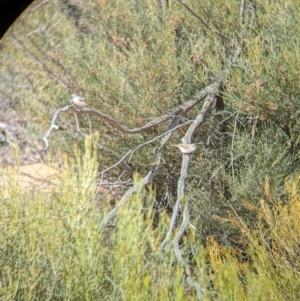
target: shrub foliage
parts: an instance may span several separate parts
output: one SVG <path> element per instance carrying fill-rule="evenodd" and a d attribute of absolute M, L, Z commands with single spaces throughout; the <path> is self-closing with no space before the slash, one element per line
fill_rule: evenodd
<path fill-rule="evenodd" d="M 34 3 L 7 34 L 1 43 L 0 61 L 1 141 L 2 164 L 9 162 L 9 153 L 18 142 L 22 160 L 27 162 L 33 155 L 40 160 L 57 161 L 63 166 L 61 183 L 48 187 L 47 192 L 37 191 L 25 193 L 12 179 L 3 180 L 1 196 L 2 250 L 0 287 L 4 300 L 109 299 L 193 300 L 196 296 L 205 300 L 296 300 L 298 284 L 299 194 L 298 190 L 300 125 L 299 51 L 300 29 L 298 25 L 300 10 L 297 1 L 196 1 L 141 0 L 137 1 L 54 0 Z M 94 195 L 101 187 L 119 195 L 114 206 Z M 182 156 L 173 146 L 181 140 L 198 146 L 194 153 Z M 84 96 L 89 105 L 83 109 L 70 103 L 70 94 Z"/>

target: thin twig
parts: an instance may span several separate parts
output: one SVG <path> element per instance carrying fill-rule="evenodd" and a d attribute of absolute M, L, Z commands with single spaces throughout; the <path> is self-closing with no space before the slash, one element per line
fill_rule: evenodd
<path fill-rule="evenodd" d="M 28 10 L 25 16 L 22 17 L 21 21 L 23 22 L 28 15 L 33 12 L 37 9 L 40 8 L 52 0 L 46 0 L 44 1 L 43 2 L 38 4 L 38 5 L 31 9 L 28 9 Z"/>
<path fill-rule="evenodd" d="M 99 174 L 103 174 L 111 169 L 115 168 L 118 165 L 123 161 L 129 156 L 131 157 L 133 154 L 135 152 L 140 148 L 146 145 L 150 144 L 159 139 L 163 137 L 164 137 L 160 145 L 160 149 L 163 146 L 170 137 L 170 136 L 175 130 L 188 124 L 192 122 L 190 121 L 186 122 L 186 123 L 175 126 L 170 129 L 168 127 L 168 130 L 164 133 L 160 135 L 155 137 L 152 139 L 140 144 L 132 149 L 129 150 L 124 156 L 120 158 L 120 160 L 113 165 L 106 169 L 100 172 Z M 129 158 L 128 163 L 130 160 Z"/>
<path fill-rule="evenodd" d="M 211 31 L 216 33 L 217 34 L 222 38 L 225 39 L 225 40 L 230 42 L 230 39 L 228 38 L 223 34 L 217 31 L 212 29 L 199 15 L 186 4 L 182 1 L 180 0 L 176 0 L 180 3 L 194 16 L 199 19 L 204 26 Z"/>
<path fill-rule="evenodd" d="M 246 0 L 241 0 L 240 9 L 240 22 L 243 26 L 244 25 L 245 19 L 245 4 Z"/>
<path fill-rule="evenodd" d="M 164 133 L 165 137 L 161 140 L 160 146 L 156 155 L 154 164 L 151 167 L 149 172 L 146 177 L 141 180 L 140 182 L 136 183 L 133 187 L 126 191 L 126 192 L 121 199 L 117 206 L 107 214 L 105 218 L 101 221 L 100 225 L 100 229 L 106 227 L 110 220 L 114 218 L 118 212 L 127 202 L 131 197 L 134 194 L 140 189 L 145 186 L 152 182 L 157 172 L 161 162 L 161 157 L 160 150 L 168 140 L 171 136 L 172 132 L 176 129 L 177 124 L 180 120 L 180 118 L 176 117 L 175 117 L 170 124 L 168 128 L 166 133 Z"/>
<path fill-rule="evenodd" d="M 231 163 L 232 173 L 232 177 L 233 181 L 235 180 L 235 176 L 234 163 L 234 142 L 236 133 L 237 125 L 238 114 L 237 117 L 235 120 L 234 130 L 233 133 L 231 145 Z"/>

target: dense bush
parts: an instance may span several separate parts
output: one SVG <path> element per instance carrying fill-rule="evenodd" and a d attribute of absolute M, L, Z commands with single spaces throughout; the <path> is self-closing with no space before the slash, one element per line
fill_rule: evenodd
<path fill-rule="evenodd" d="M 64 156 L 72 157 L 76 166 L 65 166 L 66 175 L 58 187 L 49 186 L 46 193 L 37 190 L 33 195 L 21 192 L 17 184 L 7 185 L 2 192 L 1 215 L 4 262 L 1 269 L 2 289 L 7 299 L 100 299 L 103 295 L 113 300 L 124 299 L 157 299 L 195 299 L 194 287 L 182 276 L 187 266 L 180 266 L 180 256 L 167 253 L 162 261 L 160 244 L 166 234 L 176 199 L 182 203 L 181 213 L 189 217 L 197 232 L 184 228 L 186 237 L 180 240 L 180 251 L 185 263 L 192 268 L 191 277 L 204 288 L 203 295 L 207 300 L 297 299 L 290 287 L 297 287 L 298 260 L 297 241 L 298 192 L 289 190 L 297 181 L 299 172 L 300 108 L 299 68 L 300 12 L 297 1 L 200 1 L 132 1 L 56 0 L 33 5 L 1 42 L 0 62 L 1 134 L 7 138 L 1 142 L 0 154 L 6 164 L 14 142 L 18 142 L 23 162 L 30 159 L 50 161 L 42 150 L 48 141 L 51 160 L 62 165 Z M 185 157 L 171 145 L 176 144 L 189 133 L 191 123 L 199 118 L 202 111 L 203 119 L 191 137 L 197 148 L 188 161 L 188 177 L 183 179 Z M 95 203 L 95 185 L 99 188 L 103 183 L 116 185 L 121 202 L 116 201 L 117 210 L 102 204 L 99 209 Z M 70 108 L 70 95 L 74 93 L 84 96 L 89 104 L 87 108 Z M 113 214 L 107 229 L 97 227 L 109 211 Z M 85 144 L 98 131 L 97 152 Z M 187 106 L 192 100 L 196 103 L 187 111 L 171 114 L 174 110 Z M 166 133 L 174 124 L 183 125 L 167 137 Z M 175 233 L 180 233 L 180 218 L 175 219 Z M 83 158 L 83 166 L 79 155 L 85 151 L 92 158 Z M 56 112 L 61 113 L 52 128 L 51 121 Z M 165 116 L 164 121 L 150 124 Z M 263 285 L 255 289 L 259 279 Z M 208 106 L 211 95 L 213 105 Z"/>
<path fill-rule="evenodd" d="M 110 204 L 103 200 L 100 207 L 94 198 L 95 181 L 94 183 L 96 155 L 88 142 L 86 154 L 74 162 L 66 159 L 62 170 L 61 183 L 54 189 L 31 192 L 22 192 L 18 183 L 12 181 L 11 174 L 7 174 L 2 185 L 0 216 L 1 223 L 0 246 L 1 257 L 0 264 L 0 293 L 3 300 L 195 300 L 197 295 L 194 289 L 186 285 L 184 269 L 177 261 L 172 249 L 161 252 L 160 245 L 169 224 L 169 219 L 164 211 L 159 215 L 159 223 L 153 221 L 153 192 L 141 189 L 119 213 L 115 224 L 108 228 L 100 229 L 100 223 Z M 261 206 L 254 206 L 248 202 L 243 203 L 256 215 L 256 223 L 249 228 L 240 216 L 231 216 L 222 223 L 230 223 L 241 233 L 235 246 L 222 246 L 211 236 L 203 245 L 200 241 L 201 231 L 191 231 L 185 236 L 181 251 L 187 256 L 194 280 L 198 282 L 201 288 L 201 300 L 299 300 L 300 285 L 299 280 L 300 267 L 298 263 L 300 230 L 299 223 L 299 178 L 286 180 L 285 186 L 286 200 L 279 200 L 274 197 L 274 191 L 267 180 L 265 184 L 266 199 L 261 201 Z M 267 202 L 272 203 L 272 210 L 267 206 Z"/>

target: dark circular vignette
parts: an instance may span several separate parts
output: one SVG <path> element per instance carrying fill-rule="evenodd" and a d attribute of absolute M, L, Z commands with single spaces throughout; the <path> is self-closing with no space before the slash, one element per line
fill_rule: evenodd
<path fill-rule="evenodd" d="M 30 4 L 34 2 L 34 0 L 0 0 L 0 39 L 2 39 L 4 35 L 10 27 L 15 21 Z"/>

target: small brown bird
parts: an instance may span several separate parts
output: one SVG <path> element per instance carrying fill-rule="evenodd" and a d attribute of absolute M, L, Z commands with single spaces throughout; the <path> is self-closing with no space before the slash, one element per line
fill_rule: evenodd
<path fill-rule="evenodd" d="M 85 98 L 83 97 L 81 97 L 75 94 L 74 93 L 71 97 L 71 99 L 72 103 L 79 107 L 84 107 L 89 105 L 85 100 Z"/>
<path fill-rule="evenodd" d="M 196 146 L 195 144 L 181 143 L 183 144 L 172 145 L 170 146 L 175 146 L 179 148 L 182 153 L 187 154 L 194 152 L 196 150 Z"/>

